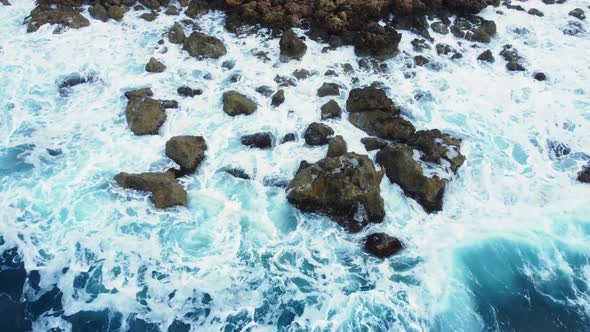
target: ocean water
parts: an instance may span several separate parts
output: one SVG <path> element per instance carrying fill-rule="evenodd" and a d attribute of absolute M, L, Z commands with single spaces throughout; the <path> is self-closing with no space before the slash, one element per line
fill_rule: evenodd
<path fill-rule="evenodd" d="M 138 18 L 139 12 L 129 12 L 122 23 L 91 21 L 91 27 L 53 35 L 54 27 L 46 26 L 29 35 L 22 21 L 34 6 L 32 0 L 14 0 L 11 7 L 0 7 L 0 250 L 4 255 L 3 270 L 14 273 L 2 280 L 1 293 L 14 299 L 15 307 L 26 306 L 33 331 L 470 331 L 590 331 L 590 186 L 575 181 L 578 171 L 590 158 L 590 23 L 566 15 L 575 7 L 587 8 L 587 0 L 570 0 L 560 6 L 526 1 L 523 8 L 537 7 L 546 14 L 541 18 L 502 8 L 503 16 L 490 7 L 480 15 L 497 23 L 498 33 L 487 46 L 432 33 L 435 38 L 462 51 L 463 59 L 455 60 L 437 56 L 435 50 L 425 50 L 433 60 L 426 67 L 412 67 L 412 34 L 404 31 L 400 56 L 388 61 L 384 71 L 361 70 L 351 47 L 322 52 L 326 45 L 307 40 L 308 51 L 302 61 L 278 62 L 278 40 L 265 32 L 237 37 L 223 30 L 223 13 L 211 13 L 197 20 L 203 32 L 222 38 L 229 53 L 219 60 L 196 61 L 174 44 L 157 45 L 177 17 L 161 16 L 150 24 Z M 331 98 L 317 98 L 316 91 L 323 82 L 335 82 L 344 87 L 336 100 L 343 106 L 350 89 L 382 81 L 388 94 L 419 129 L 437 128 L 463 139 L 462 152 L 468 159 L 448 187 L 442 212 L 429 215 L 385 178 L 381 186 L 387 215 L 383 224 L 373 225 L 358 234 L 349 234 L 325 217 L 301 213 L 287 202 L 284 189 L 266 185 L 273 180 L 290 181 L 301 160 L 315 161 L 324 157 L 327 147 L 306 147 L 301 135 L 309 123 L 320 120 L 320 106 Z M 196 174 L 180 179 L 189 195 L 189 207 L 156 211 L 146 194 L 123 190 L 112 181 L 117 172 L 161 171 L 174 165 L 164 154 L 165 142 L 174 135 L 204 135 L 208 145 L 207 157 Z M 158 99 L 178 99 L 180 110 L 167 110 L 168 119 L 157 136 L 134 136 L 126 126 L 124 90 L 150 86 Z M 381 261 L 362 251 L 363 237 L 379 230 L 401 238 L 408 247 L 398 255 Z M 290 75 L 295 69 L 307 69 L 316 74 L 285 90 L 286 102 L 278 108 L 271 107 L 270 99 L 253 91 L 262 84 L 276 88 L 275 75 Z M 232 88 L 252 97 L 260 106 L 254 115 L 231 118 L 222 112 L 221 93 Z M 240 144 L 240 135 L 269 130 L 277 137 L 296 132 L 299 139 L 264 151 L 250 150 Z M 347 121 L 345 112 L 342 120 L 327 121 L 355 153 L 367 153 L 359 140 L 366 135 Z M 499 54 L 504 44 L 512 44 L 524 58 L 528 72 L 510 74 Z M 64 96 L 57 84 L 74 72 L 97 77 L 96 82 L 76 86 Z M 162 74 L 145 73 L 144 66 L 153 55 L 169 68 Z M 180 98 L 175 90 L 184 84 L 205 91 L 195 98 Z M 222 171 L 227 167 L 242 167 L 253 180 L 236 179 Z M 486 48 L 492 49 L 497 62 L 485 65 L 474 59 Z M 570 153 L 558 157 L 550 147 L 556 142 L 568 145 Z M 28 274 L 21 299 L 15 286 L 25 269 Z M 540 83 L 531 78 L 535 71 L 545 71 L 549 80 Z M 573 36 L 561 32 L 572 25 L 581 31 Z M 259 51 L 269 52 L 266 63 L 253 54 Z M 323 77 L 329 68 L 338 72 L 338 77 Z M 231 70 L 220 66 L 226 60 L 236 64 Z M 341 65 L 350 63 L 355 70 L 348 74 Z M 242 78 L 235 83 L 230 79 L 238 72 Z M 5 251 L 16 246 L 19 253 Z"/>

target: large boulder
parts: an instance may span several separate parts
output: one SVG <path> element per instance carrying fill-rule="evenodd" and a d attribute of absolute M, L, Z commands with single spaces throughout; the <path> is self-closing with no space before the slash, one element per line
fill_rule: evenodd
<path fill-rule="evenodd" d="M 315 122 L 310 124 L 306 130 L 304 136 L 305 140 L 308 145 L 315 146 L 319 146 L 328 144 L 330 138 L 334 133 L 333 129 L 325 124 Z"/>
<path fill-rule="evenodd" d="M 303 211 L 320 213 L 330 216 L 341 225 L 353 232 L 359 231 L 370 222 L 382 222 L 385 215 L 383 199 L 380 194 L 380 183 L 384 173 L 376 171 L 374 164 L 366 155 L 359 155 L 355 153 L 347 153 L 337 157 L 327 157 L 313 164 L 307 164 L 300 169 L 288 186 L 288 201 Z"/>
<path fill-rule="evenodd" d="M 225 46 L 221 40 L 215 37 L 206 35 L 202 33 L 195 31 L 188 37 L 184 40 L 183 47 L 191 56 L 199 58 L 212 58 L 216 59 L 227 54 L 227 50 Z"/>
<path fill-rule="evenodd" d="M 397 253 L 403 249 L 403 245 L 400 240 L 387 234 L 383 233 L 375 233 L 368 236 L 365 241 L 365 250 L 371 254 L 377 257 L 382 258 L 386 258 L 391 256 Z"/>
<path fill-rule="evenodd" d="M 282 36 L 279 43 L 280 47 L 280 54 L 281 60 L 286 62 L 292 59 L 301 59 L 307 51 L 307 47 L 303 40 L 298 37 L 293 31 L 289 30 L 282 34 Z"/>
<path fill-rule="evenodd" d="M 263 149 L 267 149 L 272 147 L 273 137 L 270 132 L 263 132 L 247 135 L 241 136 L 241 143 L 246 146 L 256 148 Z"/>
<path fill-rule="evenodd" d="M 82 11 L 78 8 L 65 5 L 40 5 L 31 11 L 29 18 L 28 16 L 27 32 L 36 32 L 43 24 L 54 24 L 59 26 L 55 31 L 57 32 L 64 28 L 64 27 L 76 29 L 89 26 L 90 22 L 79 12 Z"/>
<path fill-rule="evenodd" d="M 443 199 L 446 183 L 446 181 L 435 175 L 431 177 L 426 176 L 419 162 L 413 158 L 414 152 L 412 148 L 406 145 L 400 144 L 390 144 L 377 153 L 376 160 L 385 170 L 387 176 L 391 182 L 398 184 L 407 196 L 416 200 L 429 213 L 442 210 L 443 204 Z"/>
<path fill-rule="evenodd" d="M 448 162 L 450 168 L 452 172 L 456 173 L 459 167 L 463 165 L 465 158 L 460 152 L 461 139 L 455 138 L 448 134 L 443 134 L 437 129 L 425 130 L 418 131 L 410 137 L 407 144 L 413 148 L 423 152 L 421 159 L 427 162 L 434 162 L 442 165 Z"/>
<path fill-rule="evenodd" d="M 174 24 L 170 29 L 168 33 L 168 39 L 170 43 L 177 44 L 181 44 L 185 41 L 186 37 L 184 30 L 181 24 L 178 23 L 174 23 Z"/>
<path fill-rule="evenodd" d="M 342 111 L 338 103 L 334 100 L 330 100 L 330 101 L 321 106 L 321 119 L 324 120 L 336 118 L 340 118 L 342 114 Z"/>
<path fill-rule="evenodd" d="M 166 153 L 166 156 L 178 164 L 181 168 L 181 172 L 185 174 L 194 173 L 205 158 L 205 153 L 207 149 L 206 143 L 203 137 L 199 136 L 190 136 L 187 135 L 183 136 L 176 136 L 167 141 L 165 149 Z"/>
<path fill-rule="evenodd" d="M 141 96 L 139 97 L 131 97 L 128 102 L 125 112 L 126 117 L 130 130 L 137 135 L 157 135 L 160 127 L 162 126 L 166 119 L 165 109 L 159 100 L 156 100 L 146 96 Z"/>
<path fill-rule="evenodd" d="M 153 57 L 151 57 L 149 61 L 146 65 L 145 68 L 146 72 L 155 73 L 160 73 L 165 71 L 166 70 L 166 66 L 164 64 Z"/>
<path fill-rule="evenodd" d="M 133 189 L 152 193 L 150 197 L 156 208 L 161 209 L 179 205 L 183 206 L 187 206 L 188 202 L 187 194 L 183 187 L 175 181 L 174 175 L 170 173 L 149 173 L 131 174 L 123 172 L 115 176 L 115 180 L 119 186 L 128 189 Z"/>
<path fill-rule="evenodd" d="M 231 116 L 244 115 L 249 115 L 257 110 L 257 104 L 244 95 L 235 91 L 228 91 L 223 94 L 223 111 L 227 114 Z"/>
<path fill-rule="evenodd" d="M 399 114 L 400 110 L 396 108 L 393 102 L 382 89 L 371 87 L 367 87 L 363 88 L 358 88 L 351 90 L 348 98 L 346 104 L 347 111 L 351 113 L 359 112 L 380 111 L 395 115 Z"/>

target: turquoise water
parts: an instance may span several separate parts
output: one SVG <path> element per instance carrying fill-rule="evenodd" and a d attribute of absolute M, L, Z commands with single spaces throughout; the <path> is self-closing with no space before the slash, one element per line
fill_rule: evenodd
<path fill-rule="evenodd" d="M 301 62 L 278 63 L 278 40 L 263 34 L 238 37 L 223 31 L 223 15 L 216 12 L 198 20 L 203 30 L 224 40 L 229 54 L 220 60 L 195 61 L 175 45 L 166 44 L 166 54 L 154 47 L 175 18 L 163 15 L 150 24 L 129 13 L 123 23 L 92 21 L 90 28 L 54 35 L 51 26 L 29 35 L 21 23 L 33 7 L 31 0 L 0 8 L 0 230 L 2 250 L 18 246 L 26 271 L 39 270 L 41 291 L 25 288 L 26 297 L 35 299 L 55 286 L 61 291 L 58 314 L 41 313 L 33 320 L 33 330 L 82 330 L 84 319 L 97 323 L 91 330 L 191 330 L 216 331 L 265 330 L 315 331 L 590 331 L 590 186 L 575 182 L 576 174 L 589 158 L 590 92 L 589 35 L 565 36 L 561 31 L 568 23 L 567 11 L 586 3 L 572 0 L 561 6 L 534 5 L 546 14 L 542 19 L 508 9 L 502 17 L 489 7 L 482 15 L 497 22 L 499 34 L 488 47 L 497 55 L 504 44 L 512 43 L 526 60 L 529 73 L 508 73 L 500 56 L 493 65 L 474 61 L 482 50 L 443 35 L 436 39 L 462 49 L 464 58 L 455 62 L 435 56 L 436 66 L 410 69 L 411 57 L 403 54 L 388 62 L 389 70 L 380 74 L 360 70 L 351 47 L 322 53 L 323 45 L 308 40 L 309 51 Z M 291 179 L 301 160 L 316 161 L 325 155 L 327 147 L 307 148 L 301 138 L 268 151 L 249 150 L 238 142 L 241 135 L 268 130 L 278 137 L 295 131 L 300 137 L 308 124 L 320 119 L 319 108 L 326 100 L 315 96 L 327 69 L 335 69 L 340 76 L 328 79 L 345 87 L 337 101 L 343 106 L 350 89 L 377 81 L 384 82 L 389 94 L 419 129 L 438 128 L 462 138 L 467 161 L 446 190 L 444 212 L 429 215 L 387 180 L 382 183 L 387 219 L 358 234 L 348 234 L 325 217 L 303 214 L 288 204 L 283 189 L 263 185 L 267 179 Z M 164 144 L 170 137 L 184 134 L 203 135 L 208 143 L 207 159 L 195 175 L 181 179 L 189 194 L 189 208 L 155 210 L 146 195 L 120 189 L 111 178 L 119 172 L 161 171 L 173 165 L 164 155 Z M 157 136 L 135 137 L 126 126 L 124 90 L 150 86 L 158 99 L 178 99 L 181 109 L 168 111 L 168 119 Z M 302 68 L 318 73 L 286 91 L 286 103 L 277 109 L 253 90 L 260 85 L 275 86 L 274 77 Z M 366 234 L 382 230 L 403 240 L 409 248 L 391 259 L 378 260 L 363 253 L 361 243 Z M 231 87 L 255 99 L 260 109 L 250 117 L 229 118 L 221 111 L 221 93 Z M 359 139 L 366 136 L 345 120 L 329 120 L 336 133 L 345 138 L 351 151 L 366 153 Z M 60 95 L 57 84 L 71 73 L 96 73 L 99 81 L 74 87 L 67 98 Z M 156 56 L 169 67 L 163 74 L 146 74 L 143 68 L 150 56 Z M 178 98 L 175 89 L 183 84 L 203 89 L 203 95 L 190 99 Z M 549 150 L 548 140 L 567 144 L 572 153 L 557 159 Z M 233 178 L 221 170 L 229 166 L 243 168 L 252 178 L 251 182 Z M 530 76 L 539 69 L 547 73 L 548 82 L 535 82 Z M 405 32 L 401 47 L 410 54 L 413 35 Z M 272 60 L 265 64 L 252 53 L 264 50 Z M 225 59 L 237 62 L 231 71 L 220 67 Z M 345 75 L 343 63 L 351 63 L 356 71 Z M 232 84 L 229 77 L 239 72 L 243 79 Z M 518 34 L 513 31 L 524 26 L 529 33 Z M 403 78 L 408 72 L 415 72 L 414 79 Z"/>

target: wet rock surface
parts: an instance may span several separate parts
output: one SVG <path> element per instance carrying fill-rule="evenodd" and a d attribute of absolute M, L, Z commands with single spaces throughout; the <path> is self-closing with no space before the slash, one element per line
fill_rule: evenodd
<path fill-rule="evenodd" d="M 65 28 L 77 29 L 89 26 L 90 22 L 80 13 L 80 9 L 69 5 L 40 5 L 31 11 L 27 25 L 27 32 L 35 32 L 44 24 L 59 25 L 54 32 L 58 32 Z"/>
<path fill-rule="evenodd" d="M 331 217 L 342 226 L 351 231 L 359 231 L 370 222 L 381 222 L 385 215 L 383 200 L 380 195 L 380 183 L 383 176 L 383 172 L 377 172 L 372 161 L 366 156 L 353 153 L 347 153 L 337 157 L 327 157 L 313 164 L 304 165 L 289 184 L 287 197 L 289 202 L 304 211 L 324 214 Z"/>
<path fill-rule="evenodd" d="M 166 70 L 166 66 L 164 64 L 153 57 L 152 57 L 147 64 L 146 63 L 145 70 L 146 72 L 155 73 L 160 73 L 165 71 Z"/>
<path fill-rule="evenodd" d="M 525 71 L 526 69 L 522 64 L 523 58 L 519 54 L 517 50 L 511 45 L 505 45 L 500 53 L 500 54 L 506 61 L 506 68 L 510 71 Z"/>
<path fill-rule="evenodd" d="M 343 137 L 339 135 L 338 135 L 329 140 L 328 146 L 327 157 L 333 158 L 338 157 L 346 153 L 347 151 L 347 144 Z"/>
<path fill-rule="evenodd" d="M 590 183 L 590 161 L 588 164 L 584 166 L 580 172 L 578 174 L 577 180 L 583 183 Z"/>
<path fill-rule="evenodd" d="M 123 172 L 115 176 L 115 180 L 119 186 L 128 189 L 133 189 L 141 191 L 150 192 L 151 194 L 150 198 L 156 207 L 160 209 L 181 205 L 182 206 L 187 206 L 188 202 L 187 194 L 183 187 L 175 181 L 175 175 L 168 173 L 149 173 L 131 174 Z"/>
<path fill-rule="evenodd" d="M 307 145 L 314 146 L 318 146 L 325 145 L 329 143 L 329 139 L 334 133 L 333 129 L 327 125 L 320 123 L 315 122 L 310 124 L 306 130 L 304 136 L 305 141 Z"/>
<path fill-rule="evenodd" d="M 257 104 L 244 95 L 236 91 L 228 91 L 223 94 L 223 111 L 227 114 L 231 116 L 244 115 L 249 115 L 256 111 L 257 107 Z"/>
<path fill-rule="evenodd" d="M 391 256 L 401 251 L 404 246 L 400 240 L 387 234 L 383 233 L 375 233 L 370 235 L 366 238 L 364 247 L 367 252 L 379 258 L 386 258 Z"/>
<path fill-rule="evenodd" d="M 227 50 L 225 46 L 221 40 L 215 37 L 206 35 L 202 33 L 194 31 L 190 36 L 185 39 L 183 43 L 183 47 L 191 56 L 199 58 L 211 58 L 216 59 L 221 57 L 227 54 Z"/>
<path fill-rule="evenodd" d="M 307 50 L 307 47 L 303 40 L 296 35 L 292 30 L 287 30 L 282 36 L 279 42 L 280 48 L 280 53 L 281 61 L 287 62 L 292 59 L 300 60 L 305 54 Z"/>
<path fill-rule="evenodd" d="M 270 132 L 261 132 L 263 133 L 258 133 L 247 135 L 241 136 L 241 143 L 246 146 L 253 148 L 268 149 L 272 147 L 274 138 Z"/>
<path fill-rule="evenodd" d="M 461 140 L 453 137 L 451 135 L 442 133 L 436 129 L 431 130 L 420 130 L 410 137 L 407 144 L 413 148 L 419 150 L 423 153 L 420 158 L 422 160 L 428 162 L 432 162 L 440 164 L 448 163 L 451 171 L 456 172 L 459 167 L 463 165 L 465 158 L 460 152 L 460 148 Z"/>
<path fill-rule="evenodd" d="M 192 136 L 184 135 L 182 136 L 176 136 L 167 141 L 165 148 L 166 156 L 175 162 L 181 167 L 181 171 L 185 174 L 194 173 L 205 158 L 205 153 L 207 149 L 207 145 L 204 138 L 200 136 Z"/>
<path fill-rule="evenodd" d="M 151 90 L 139 91 L 139 96 L 136 96 L 137 92 L 125 94 L 130 96 L 128 102 L 125 112 L 126 119 L 129 127 L 132 132 L 137 135 L 157 135 L 161 126 L 162 126 L 166 119 L 165 109 L 160 101 L 147 96 L 147 94 L 151 94 Z M 142 92 L 146 94 L 146 96 L 141 96 Z"/>

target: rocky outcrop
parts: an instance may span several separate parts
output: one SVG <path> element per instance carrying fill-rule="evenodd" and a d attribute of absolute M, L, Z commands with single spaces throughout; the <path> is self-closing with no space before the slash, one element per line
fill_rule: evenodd
<path fill-rule="evenodd" d="M 383 233 L 375 233 L 370 235 L 366 238 L 364 247 L 367 252 L 379 258 L 386 258 L 391 256 L 401 251 L 404 247 L 400 240 L 387 234 Z"/>
<path fill-rule="evenodd" d="M 425 175 L 420 163 L 413 158 L 414 151 L 411 147 L 401 144 L 390 144 L 377 153 L 376 160 L 385 170 L 387 176 L 391 182 L 398 184 L 407 196 L 414 199 L 428 212 L 441 211 L 443 206 L 443 198 L 446 185 L 446 181 L 437 176 L 429 177 Z"/>
<path fill-rule="evenodd" d="M 407 144 L 413 148 L 422 151 L 421 160 L 428 162 L 433 162 L 442 165 L 448 163 L 451 171 L 455 173 L 463 164 L 466 158 L 460 153 L 461 140 L 453 137 L 451 135 L 442 133 L 437 129 L 431 130 L 422 130 L 417 132 L 409 138 Z"/>
<path fill-rule="evenodd" d="M 195 31 L 188 37 L 184 40 L 183 47 L 191 56 L 198 58 L 211 58 L 216 59 L 227 54 L 227 50 L 225 46 L 221 40 L 215 37 L 206 35 L 202 33 Z"/>
<path fill-rule="evenodd" d="M 155 73 L 160 73 L 165 71 L 166 70 L 166 66 L 164 64 L 153 57 L 152 56 L 147 64 L 146 63 L 145 70 L 146 72 Z"/>
<path fill-rule="evenodd" d="M 284 32 L 279 42 L 280 48 L 280 55 L 281 61 L 286 62 L 292 59 L 300 60 L 303 57 L 307 50 L 307 47 L 303 40 L 296 35 L 293 31 L 289 30 Z"/>
<path fill-rule="evenodd" d="M 325 124 L 315 122 L 310 124 L 306 130 L 304 136 L 306 143 L 311 146 L 318 146 L 325 145 L 329 143 L 329 139 L 334 133 L 333 129 Z"/>
<path fill-rule="evenodd" d="M 42 25 L 46 24 L 59 25 L 54 32 L 58 32 L 65 28 L 70 28 L 77 29 L 89 26 L 90 22 L 79 12 L 82 11 L 78 8 L 66 5 L 40 5 L 31 11 L 30 15 L 27 19 L 27 32 L 36 32 Z"/>
<path fill-rule="evenodd" d="M 129 99 L 125 112 L 127 122 L 131 131 L 137 135 L 157 135 L 160 127 L 162 126 L 166 119 L 165 109 L 159 100 L 155 100 L 146 95 L 152 95 L 151 90 L 140 90 L 140 92 L 126 93 Z"/>
<path fill-rule="evenodd" d="M 175 181 L 174 175 L 170 173 L 149 173 L 131 174 L 122 172 L 118 174 L 115 178 L 116 183 L 123 188 L 149 192 L 151 193 L 151 199 L 155 206 L 157 208 L 161 209 L 179 205 L 183 206 L 187 206 L 188 202 L 187 194 L 183 187 Z"/>
<path fill-rule="evenodd" d="M 393 140 L 406 141 L 415 131 L 414 126 L 408 121 L 399 116 L 400 111 L 387 96 L 383 90 L 371 87 L 360 89 L 353 89 L 350 93 L 347 102 L 347 109 L 350 114 L 349 121 L 355 126 L 371 135 Z"/>
<path fill-rule="evenodd" d="M 359 231 L 370 222 L 381 222 L 385 216 L 384 203 L 380 193 L 380 183 L 384 173 L 376 171 L 373 163 L 367 156 L 354 153 L 347 153 L 337 157 L 327 157 L 313 164 L 307 164 L 300 169 L 288 186 L 287 200 L 302 211 L 321 213 L 331 217 L 342 226 L 353 232 Z"/>
<path fill-rule="evenodd" d="M 257 110 L 257 104 L 244 95 L 239 93 L 236 91 L 228 91 L 223 94 L 223 111 L 227 114 L 231 116 L 244 115 L 249 115 Z"/>
<path fill-rule="evenodd" d="M 261 132 L 263 133 L 258 133 L 247 135 L 241 136 L 241 143 L 246 146 L 253 148 L 266 149 L 271 148 L 273 143 L 273 137 L 271 133 L 267 132 Z"/>
<path fill-rule="evenodd" d="M 205 153 L 207 149 L 206 143 L 203 137 L 199 136 L 188 136 L 176 136 L 167 141 L 165 149 L 166 153 L 166 156 L 178 164 L 181 168 L 182 174 L 187 174 L 194 173 L 205 158 Z"/>

